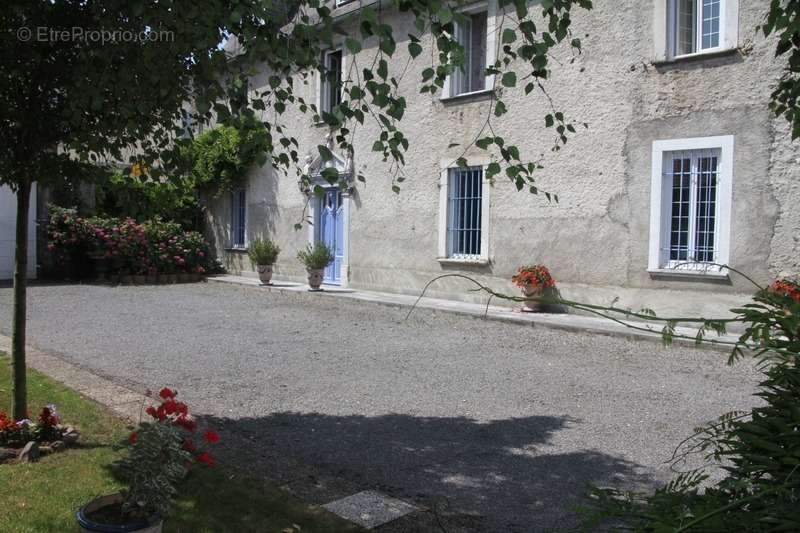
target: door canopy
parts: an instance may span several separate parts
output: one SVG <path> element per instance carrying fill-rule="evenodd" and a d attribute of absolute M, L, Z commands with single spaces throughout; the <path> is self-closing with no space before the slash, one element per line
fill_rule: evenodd
<path fill-rule="evenodd" d="M 331 187 L 330 183 L 322 177 L 322 172 L 327 168 L 335 168 L 340 176 L 348 184 L 348 188 L 352 187 L 353 174 L 352 169 L 352 152 L 345 157 L 333 151 L 333 145 L 332 134 L 326 135 L 326 146 L 331 152 L 333 156 L 332 160 L 324 161 L 321 155 L 317 154 L 315 157 L 310 154 L 306 156 L 306 164 L 303 170 L 305 175 L 310 177 L 311 187 L 301 179 L 298 184 L 302 192 L 307 195 L 310 195 L 314 186 L 318 185 L 326 187 Z"/>

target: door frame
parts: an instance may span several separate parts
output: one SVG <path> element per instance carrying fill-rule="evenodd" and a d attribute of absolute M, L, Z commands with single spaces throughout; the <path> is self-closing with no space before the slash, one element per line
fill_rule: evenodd
<path fill-rule="evenodd" d="M 338 286 L 346 289 L 349 285 L 349 250 L 350 216 L 351 192 L 349 188 L 341 191 L 342 207 L 342 212 L 341 216 L 342 222 L 342 257 L 340 269 L 340 282 Z M 318 206 L 319 200 L 313 193 L 309 205 L 309 215 L 312 223 L 308 225 L 308 243 L 312 246 L 317 243 L 318 229 L 320 226 L 320 222 Z M 327 189 L 338 188 L 335 186 L 325 188 Z"/>

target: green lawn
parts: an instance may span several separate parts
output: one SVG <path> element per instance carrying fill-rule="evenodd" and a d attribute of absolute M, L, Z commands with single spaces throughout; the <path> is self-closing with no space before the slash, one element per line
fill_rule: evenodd
<path fill-rule="evenodd" d="M 105 467 L 119 455 L 112 447 L 130 432 L 125 424 L 98 404 L 35 371 L 28 371 L 29 410 L 34 413 L 47 403 L 55 403 L 64 422 L 78 427 L 82 431 L 81 445 L 65 452 L 44 457 L 38 463 L 0 466 L 0 530 L 18 533 L 68 532 L 77 530 L 74 514 L 78 507 L 98 496 L 114 492 L 119 486 Z M 167 532 L 280 532 L 296 523 L 302 532 L 360 531 L 357 527 L 321 509 L 310 507 L 275 487 L 243 477 L 237 472 L 218 467 L 212 469 L 195 469 L 188 493 L 183 496 L 164 525 Z M 10 406 L 11 382 L 9 358 L 0 351 L 0 408 L 7 411 Z"/>

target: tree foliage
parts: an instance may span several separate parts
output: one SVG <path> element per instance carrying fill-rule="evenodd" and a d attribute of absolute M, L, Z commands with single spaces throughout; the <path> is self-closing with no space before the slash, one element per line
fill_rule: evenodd
<path fill-rule="evenodd" d="M 792 139 L 800 138 L 800 0 L 771 0 L 769 10 L 765 22 L 761 27 L 765 36 L 777 34 L 779 38 L 776 50 L 776 57 L 788 55 L 783 74 L 772 94 L 770 107 L 777 116 L 783 116 L 792 125 Z"/>

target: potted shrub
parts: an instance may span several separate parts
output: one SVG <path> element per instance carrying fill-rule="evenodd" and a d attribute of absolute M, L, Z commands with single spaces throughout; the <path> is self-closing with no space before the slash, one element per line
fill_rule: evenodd
<path fill-rule="evenodd" d="M 512 282 L 522 289 L 523 294 L 526 298 L 522 310 L 524 312 L 541 312 L 543 307 L 542 299 L 550 296 L 555 285 L 555 282 L 546 266 L 542 265 L 530 265 L 520 267 L 517 274 L 512 277 Z"/>
<path fill-rule="evenodd" d="M 215 461 L 208 451 L 209 446 L 219 441 L 219 434 L 209 429 L 199 435 L 197 424 L 185 403 L 176 400 L 177 393 L 165 387 L 159 392 L 160 406 L 149 406 L 146 411 L 150 419 L 141 423 L 125 442 L 128 454 L 113 465 L 114 471 L 127 487 L 119 493 L 100 497 L 81 508 L 77 513 L 77 520 L 82 532 L 97 532 L 160 533 L 173 499 L 177 494 L 193 463 L 198 462 L 212 467 Z"/>
<path fill-rule="evenodd" d="M 320 290 L 320 286 L 322 283 L 324 270 L 334 259 L 333 253 L 327 245 L 323 242 L 317 242 L 314 246 L 308 245 L 306 249 L 298 252 L 297 257 L 306 267 L 308 274 L 308 283 L 312 291 Z"/>
<path fill-rule="evenodd" d="M 248 255 L 251 262 L 258 272 L 261 283 L 265 285 L 270 285 L 273 272 L 273 266 L 280 252 L 280 248 L 274 244 L 271 240 L 255 239 L 250 244 L 248 248 Z"/>

